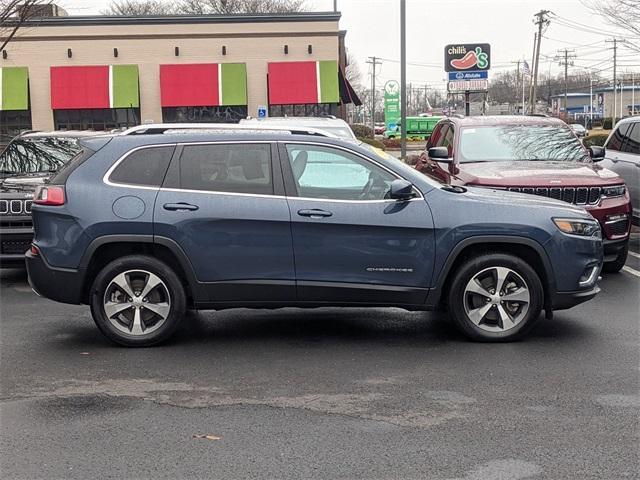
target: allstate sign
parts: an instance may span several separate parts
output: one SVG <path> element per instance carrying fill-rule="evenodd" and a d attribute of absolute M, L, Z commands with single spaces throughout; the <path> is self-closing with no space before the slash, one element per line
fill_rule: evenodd
<path fill-rule="evenodd" d="M 488 71 L 473 71 L 461 72 L 449 72 L 448 75 L 450 81 L 459 80 L 469 80 L 488 79 Z"/>

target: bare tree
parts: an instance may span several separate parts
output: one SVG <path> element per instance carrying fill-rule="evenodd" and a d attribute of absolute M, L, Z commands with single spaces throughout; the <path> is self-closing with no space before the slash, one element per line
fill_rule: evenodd
<path fill-rule="evenodd" d="M 640 0 L 582 0 L 583 4 L 606 20 L 611 25 L 620 28 L 635 37 L 640 37 Z"/>
<path fill-rule="evenodd" d="M 129 0 L 114 0 L 109 5 L 107 9 L 100 12 L 104 15 L 125 16 L 136 16 L 173 14 L 178 13 L 177 5 L 175 2 L 166 0 L 145 0 L 141 1 Z"/>
<path fill-rule="evenodd" d="M 300 12 L 305 10 L 305 0 L 180 0 L 179 5 L 179 9 L 181 13 L 194 14 L 228 14 L 251 13 L 277 13 Z"/>
<path fill-rule="evenodd" d="M 50 4 L 52 0 L 0 0 L 0 52 L 4 50 L 9 42 L 15 37 L 19 30 L 27 20 L 42 15 L 43 8 Z"/>

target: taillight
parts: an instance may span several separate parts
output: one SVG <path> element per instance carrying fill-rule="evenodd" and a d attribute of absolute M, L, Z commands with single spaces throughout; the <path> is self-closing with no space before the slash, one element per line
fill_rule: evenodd
<path fill-rule="evenodd" d="M 65 201 L 65 194 L 64 187 L 60 186 L 53 186 L 48 185 L 44 186 L 39 186 L 36 191 L 34 198 L 34 203 L 40 205 L 44 205 L 57 206 L 64 205 Z"/>

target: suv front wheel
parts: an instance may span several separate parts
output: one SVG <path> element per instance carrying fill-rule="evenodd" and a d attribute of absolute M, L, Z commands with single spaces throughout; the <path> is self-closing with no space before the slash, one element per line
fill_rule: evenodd
<path fill-rule="evenodd" d="M 460 266 L 454 275 L 449 294 L 448 303 L 449 312 L 455 324 L 465 335 L 474 340 L 491 342 L 510 341 L 522 336 L 531 328 L 540 315 L 543 303 L 543 288 L 540 279 L 534 270 L 520 258 L 508 254 L 492 253 L 482 255 L 468 260 Z"/>
<path fill-rule="evenodd" d="M 179 278 L 173 270 L 163 262 L 148 256 L 125 256 L 108 264 L 97 275 L 93 284 L 90 301 L 92 316 L 99 329 L 112 341 L 125 346 L 149 346 L 162 342 L 171 336 L 178 326 L 184 315 L 186 302 L 184 288 Z"/>

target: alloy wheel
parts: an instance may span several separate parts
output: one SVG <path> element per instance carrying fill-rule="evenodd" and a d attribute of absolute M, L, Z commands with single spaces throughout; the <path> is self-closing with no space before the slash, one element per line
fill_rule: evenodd
<path fill-rule="evenodd" d="M 136 336 L 146 335 L 160 328 L 166 321 L 171 309 L 171 300 L 167 286 L 156 274 L 143 270 L 130 270 L 119 274 L 112 279 L 106 288 L 103 303 L 104 312 L 109 322 L 117 329 L 126 334 Z"/>
<path fill-rule="evenodd" d="M 504 332 L 514 328 L 527 316 L 531 299 L 529 288 L 523 277 L 510 268 L 497 266 L 484 269 L 472 277 L 466 285 L 463 298 L 465 311 L 470 321 L 480 329 L 491 332 Z"/>

